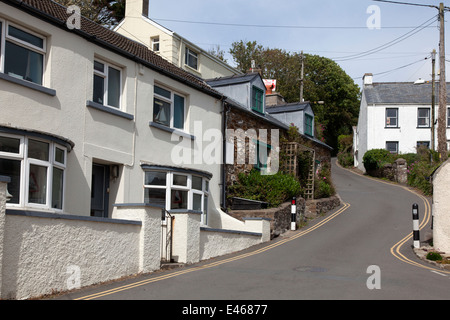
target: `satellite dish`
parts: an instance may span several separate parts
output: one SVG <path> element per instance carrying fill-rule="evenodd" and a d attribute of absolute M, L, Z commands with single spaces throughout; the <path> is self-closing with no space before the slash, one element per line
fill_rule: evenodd
<path fill-rule="evenodd" d="M 415 85 L 424 84 L 425 82 L 425 80 L 424 80 L 420 78 L 414 82 Z"/>

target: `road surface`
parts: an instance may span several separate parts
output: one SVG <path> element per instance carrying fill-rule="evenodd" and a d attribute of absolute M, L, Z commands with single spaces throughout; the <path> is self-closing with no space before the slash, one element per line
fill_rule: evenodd
<path fill-rule="evenodd" d="M 168 271 L 162 271 L 120 282 L 84 289 L 61 296 L 56 299 L 103 300 L 187 300 L 191 301 L 218 300 L 259 300 L 344 299 L 405 299 L 409 300 L 424 299 L 450 299 L 450 275 L 417 258 L 412 249 L 412 204 L 417 202 L 422 226 L 421 236 L 425 237 L 429 232 L 431 208 L 429 200 L 400 186 L 358 175 L 333 164 L 332 175 L 337 191 L 343 202 L 341 207 L 309 223 L 306 227 L 279 237 L 272 241 L 235 254 Z"/>

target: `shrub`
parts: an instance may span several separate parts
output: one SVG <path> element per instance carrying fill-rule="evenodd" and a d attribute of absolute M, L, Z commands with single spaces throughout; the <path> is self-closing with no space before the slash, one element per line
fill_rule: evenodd
<path fill-rule="evenodd" d="M 442 256 L 439 253 L 435 252 L 429 252 L 426 257 L 426 259 L 434 261 L 438 261 L 442 260 Z"/>
<path fill-rule="evenodd" d="M 379 169 L 383 168 L 384 164 L 393 162 L 392 161 L 392 156 L 390 152 L 388 150 L 384 149 L 373 149 L 366 152 L 363 157 L 363 163 L 365 168 L 368 173 L 373 171 Z"/>
<path fill-rule="evenodd" d="M 339 152 L 337 156 L 339 164 L 343 166 L 344 167 L 352 167 L 354 164 L 354 159 L 352 154 L 348 152 Z"/>
<path fill-rule="evenodd" d="M 229 197 L 239 197 L 254 200 L 263 201 L 268 203 L 269 207 L 276 207 L 285 201 L 286 201 L 301 194 L 301 188 L 300 184 L 293 176 L 284 174 L 279 172 L 273 175 L 262 175 L 258 170 L 254 169 L 248 174 L 240 173 L 238 177 L 239 181 L 229 187 Z"/>
<path fill-rule="evenodd" d="M 331 170 L 328 164 L 324 163 L 315 179 L 314 184 L 314 198 L 317 199 L 323 198 L 327 198 L 335 194 L 335 189 L 332 183 L 331 176 Z"/>
<path fill-rule="evenodd" d="M 433 165 L 425 161 L 415 161 L 409 165 L 407 170 L 408 176 L 408 185 L 415 187 L 419 189 L 426 195 L 432 195 L 432 183 L 430 177 L 432 173 L 438 165 Z"/>

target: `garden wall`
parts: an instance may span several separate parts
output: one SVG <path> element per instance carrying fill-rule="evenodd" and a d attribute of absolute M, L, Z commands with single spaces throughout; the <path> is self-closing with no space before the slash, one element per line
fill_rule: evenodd
<path fill-rule="evenodd" d="M 251 217 L 269 219 L 270 221 L 270 232 L 271 238 L 276 237 L 290 229 L 291 223 L 291 202 L 286 202 L 275 208 L 264 209 L 250 210 L 230 210 L 228 213 L 233 217 L 241 220 L 245 220 L 245 218 Z M 297 211 L 297 224 L 300 223 L 300 219 L 301 219 L 305 212 L 305 207 L 306 201 L 302 198 L 297 198 L 297 203 L 296 207 Z"/>

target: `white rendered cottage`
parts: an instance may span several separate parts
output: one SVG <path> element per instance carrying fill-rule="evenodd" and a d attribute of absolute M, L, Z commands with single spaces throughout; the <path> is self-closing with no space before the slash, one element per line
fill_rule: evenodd
<path fill-rule="evenodd" d="M 429 149 L 432 145 L 431 122 L 432 83 L 428 82 L 373 82 L 373 74 L 366 74 L 363 79 L 363 85 L 358 125 L 354 129 L 354 165 L 364 171 L 363 156 L 370 149 L 386 149 L 393 153 L 415 153 L 419 145 L 426 145 Z M 436 84 L 435 120 L 437 119 L 438 109 L 438 84 Z M 447 128 L 450 124 L 448 107 L 447 109 Z M 437 134 L 435 134 L 435 145 L 437 148 Z M 449 137 L 450 130 L 447 129 L 447 137 Z M 448 92 L 448 102 L 450 97 Z M 437 131 L 437 124 L 435 130 Z"/>
<path fill-rule="evenodd" d="M 69 28 L 67 22 L 74 12 L 50 0 L 0 0 L 0 177 L 0 189 L 7 187 L 8 203 L 4 198 L 5 190 L 0 193 L 0 299 L 21 299 L 71 289 L 69 283 L 82 286 L 158 269 L 164 254 L 175 261 L 189 263 L 242 249 L 267 240 L 270 232 L 267 221 L 238 221 L 220 210 L 223 167 L 219 161 L 205 161 L 211 148 L 211 140 L 202 144 L 205 132 L 220 133 L 222 128 L 223 95 L 212 89 L 202 80 L 168 62 L 144 46 L 84 18 L 80 18 L 80 28 Z M 165 247 L 164 227 L 169 231 L 169 223 L 160 220 L 168 213 L 175 218 L 171 248 Z M 179 147 L 192 155 L 180 163 Z M 222 147 L 220 138 L 214 149 L 221 159 Z M 67 281 L 73 275 L 76 281 Z"/>

